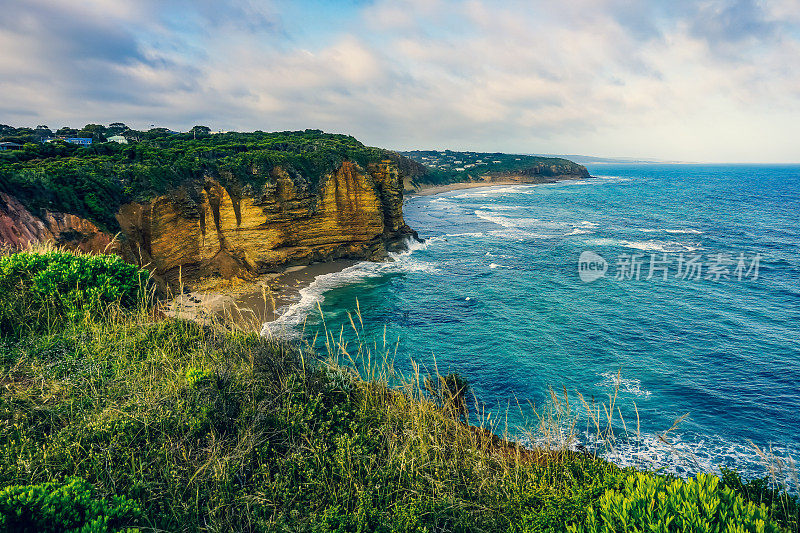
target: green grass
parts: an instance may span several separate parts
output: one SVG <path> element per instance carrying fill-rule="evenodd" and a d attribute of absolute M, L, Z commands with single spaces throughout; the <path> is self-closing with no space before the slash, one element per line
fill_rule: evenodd
<path fill-rule="evenodd" d="M 416 375 L 396 386 L 386 359 L 392 348 L 378 343 L 344 346 L 328 331 L 315 343 L 319 348 L 264 338 L 253 333 L 161 317 L 145 302 L 128 310 L 112 304 L 90 313 L 54 316 L 36 330 L 18 329 L 0 339 L 0 486 L 19 494 L 19 487 L 34 487 L 45 496 L 70 483 L 80 485 L 76 508 L 97 510 L 92 516 L 115 514 L 106 531 L 133 526 L 142 531 L 505 531 L 510 532 L 565 531 L 569 527 L 592 529 L 614 497 L 629 498 L 629 472 L 590 455 L 575 453 L 558 446 L 532 450 L 498 439 L 488 429 L 465 424 L 485 421 L 476 413 L 464 412 L 464 382 L 453 376 L 428 379 Z M 779 517 L 775 501 L 757 502 L 757 495 L 734 487 L 729 489 L 739 508 L 750 505 L 769 519 Z M 675 483 L 690 490 L 690 484 L 643 473 L 653 483 Z M 16 297 L 9 291 L 0 294 L 0 300 Z"/>

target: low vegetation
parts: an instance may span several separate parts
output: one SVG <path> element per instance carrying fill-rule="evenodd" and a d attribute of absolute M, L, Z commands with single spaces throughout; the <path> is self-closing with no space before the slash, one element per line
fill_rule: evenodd
<path fill-rule="evenodd" d="M 643 473 L 636 473 L 627 475 L 623 482 L 621 490 L 609 490 L 590 507 L 585 525 L 569 524 L 568 531 L 572 533 L 611 533 L 630 530 L 632 526 L 641 531 L 732 531 L 778 532 L 779 528 L 771 520 L 767 509 L 743 498 L 730 487 L 720 486 L 718 477 L 705 474 L 698 475 L 696 479 L 683 480 L 672 480 Z"/>
<path fill-rule="evenodd" d="M 414 376 L 398 385 L 384 359 L 390 349 L 379 343 L 347 346 L 327 331 L 306 343 L 290 343 L 220 326 L 204 326 L 159 315 L 138 272 L 102 257 L 83 258 L 56 251 L 44 251 L 41 261 L 66 266 L 69 289 L 91 297 L 66 297 L 71 305 L 57 305 L 61 298 L 39 294 L 36 279 L 49 270 L 27 255 L 3 257 L 1 265 L 34 265 L 4 270 L 4 288 L 0 293 L 0 319 L 6 325 L 0 345 L 0 488 L 0 528 L 9 531 L 248 531 L 432 532 L 457 531 L 776 531 L 796 529 L 789 498 L 782 492 L 746 483 L 731 473 L 726 480 L 707 475 L 688 481 L 619 468 L 589 454 L 555 446 L 527 449 L 500 439 L 479 424 L 486 420 L 465 403 L 468 384 L 457 376 Z M 103 264 L 100 275 L 83 275 Z"/>
<path fill-rule="evenodd" d="M 0 333 L 9 334 L 25 331 L 37 332 L 43 326 L 62 320 L 100 312 L 110 305 L 117 305 L 126 310 L 139 304 L 147 288 L 147 273 L 113 255 L 76 255 L 49 249 L 44 249 L 34 252 L 23 252 L 0 257 L 0 292 L 5 295 L 0 300 Z"/>

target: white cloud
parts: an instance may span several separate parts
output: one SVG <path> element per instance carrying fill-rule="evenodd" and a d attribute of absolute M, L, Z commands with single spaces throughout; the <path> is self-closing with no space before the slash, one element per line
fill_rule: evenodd
<path fill-rule="evenodd" d="M 239 1 L 218 12 L 212 2 L 170 4 L 171 10 L 156 2 L 118 4 L 94 0 L 70 11 L 41 0 L 18 10 L 20 24 L 0 24 L 0 48 L 11 51 L 0 59 L 0 88 L 5 96 L 0 113 L 15 124 L 68 119 L 72 123 L 121 120 L 147 127 L 151 122 L 185 128 L 199 122 L 226 129 L 275 129 L 316 127 L 353 134 L 369 144 L 400 148 L 444 147 L 529 152 L 589 153 L 694 160 L 800 160 L 792 139 L 800 136 L 800 67 L 798 63 L 800 23 L 796 1 L 783 0 L 758 4 L 743 0 L 636 4 L 613 0 L 565 2 L 534 1 L 378 0 L 336 21 L 315 20 L 310 10 L 302 20 L 281 20 L 281 4 Z M 302 26 L 304 40 L 291 30 Z"/>

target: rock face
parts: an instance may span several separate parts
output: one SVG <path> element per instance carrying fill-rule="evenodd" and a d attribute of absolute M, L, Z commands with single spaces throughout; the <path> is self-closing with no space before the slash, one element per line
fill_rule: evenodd
<path fill-rule="evenodd" d="M 74 215 L 55 212 L 46 212 L 40 217 L 34 216 L 14 197 L 0 192 L 0 247 L 23 248 L 31 244 L 50 242 L 69 249 L 87 252 L 102 252 L 111 246 L 112 238 L 100 230 L 91 222 Z"/>
<path fill-rule="evenodd" d="M 227 189 L 210 176 L 195 190 L 179 190 L 144 203 L 124 204 L 116 215 L 122 232 L 117 239 L 103 233 L 90 222 L 68 214 L 47 213 L 41 218 L 34 216 L 13 197 L 0 194 L 0 245 L 22 247 L 29 243 L 51 241 L 88 252 L 115 251 L 129 261 L 149 268 L 168 282 L 188 281 L 199 276 L 212 275 L 244 277 L 277 269 L 285 265 L 344 258 L 380 259 L 405 239 L 416 234 L 404 222 L 402 212 L 402 177 L 395 162 L 387 160 L 364 169 L 352 162 L 345 161 L 335 172 L 323 177 L 316 191 L 311 191 L 304 180 L 295 180 L 278 167 L 257 194 Z"/>
<path fill-rule="evenodd" d="M 179 275 L 187 279 L 200 275 L 214 274 L 228 277 L 267 272 L 287 264 L 298 264 L 345 257 L 375 259 L 384 257 L 387 249 L 414 233 L 405 223 L 402 216 L 402 181 L 396 166 L 387 161 L 365 170 L 350 162 L 344 162 L 335 172 L 322 179 L 319 192 L 313 193 L 296 183 L 281 169 L 274 169 L 271 181 L 260 196 L 252 197 L 228 190 L 213 179 L 207 179 L 196 202 L 181 194 L 159 197 L 148 203 L 123 205 L 117 217 L 125 237 L 124 253 L 131 260 L 152 267 L 169 281 L 176 281 Z"/>

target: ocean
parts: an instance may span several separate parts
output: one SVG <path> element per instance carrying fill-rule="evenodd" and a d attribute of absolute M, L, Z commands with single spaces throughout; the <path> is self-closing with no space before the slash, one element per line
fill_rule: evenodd
<path fill-rule="evenodd" d="M 683 475 L 734 467 L 750 478 L 769 472 L 757 448 L 768 453 L 790 479 L 800 439 L 800 166 L 749 166 L 625 164 L 588 166 L 594 178 L 543 185 L 495 186 L 406 199 L 405 219 L 425 240 L 386 264 L 364 263 L 317 278 L 277 325 L 302 329 L 309 339 L 324 326 L 355 341 L 347 312 L 359 311 L 364 324 L 360 340 L 381 344 L 386 337 L 393 344 L 394 367 L 409 376 L 415 363 L 442 373 L 458 372 L 470 381 L 484 418 L 488 412 L 503 423 L 494 430 L 525 441 L 533 438 L 525 430 L 532 422 L 527 404 L 545 410 L 566 392 L 570 400 L 569 422 L 588 448 L 594 443 L 587 412 L 578 395 L 589 405 L 608 404 L 616 393 L 615 441 L 602 452 L 617 464 L 646 466 Z"/>

